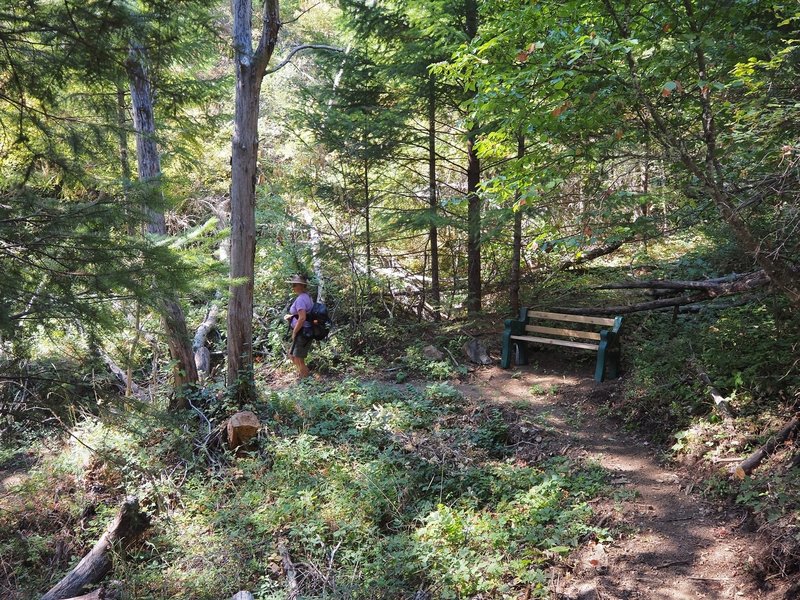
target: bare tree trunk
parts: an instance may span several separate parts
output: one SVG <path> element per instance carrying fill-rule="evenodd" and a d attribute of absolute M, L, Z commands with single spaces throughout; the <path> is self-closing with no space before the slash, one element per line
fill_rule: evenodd
<path fill-rule="evenodd" d="M 255 393 L 252 369 L 252 336 L 255 242 L 255 190 L 258 138 L 259 100 L 262 80 L 272 55 L 280 27 L 278 0 L 266 0 L 263 8 L 261 36 L 257 49 L 253 50 L 252 29 L 252 0 L 232 0 L 236 84 L 235 103 L 235 125 L 232 143 L 231 176 L 231 225 L 230 288 L 227 323 L 228 358 L 227 381 L 241 403 L 254 399 Z"/>
<path fill-rule="evenodd" d="M 364 180 L 364 199 L 365 213 L 366 257 L 367 277 L 368 283 L 371 279 L 371 243 L 370 220 L 370 198 L 369 175 L 369 168 L 368 161 L 365 157 L 363 170 Z M 364 142 L 366 148 L 366 139 Z"/>
<path fill-rule="evenodd" d="M 439 268 L 438 235 L 438 227 L 436 223 L 438 212 L 437 185 L 436 167 L 437 163 L 436 150 L 436 84 L 435 76 L 431 74 L 429 78 L 428 117 L 428 167 L 429 189 L 429 205 L 431 213 L 431 223 L 429 229 L 429 238 L 431 250 L 431 303 L 435 309 L 434 316 L 435 321 L 441 321 L 441 290 Z"/>
<path fill-rule="evenodd" d="M 514 213 L 513 239 L 512 248 L 512 259 L 510 277 L 509 297 L 511 309 L 513 315 L 518 315 L 520 308 L 520 284 L 521 262 L 522 234 L 522 216 L 523 212 L 520 206 L 515 206 Z M 525 143 L 524 136 L 520 135 L 518 138 L 517 159 L 523 159 L 525 151 Z M 519 189 L 515 194 L 515 204 L 519 201 L 520 195 Z"/>
<path fill-rule="evenodd" d="M 468 270 L 468 283 L 467 306 L 468 313 L 473 314 L 481 312 L 482 294 L 481 267 L 481 203 L 478 193 L 478 189 L 480 182 L 480 163 L 475 150 L 475 144 L 477 136 L 477 125 L 473 125 L 469 132 L 467 140 L 467 154 L 468 158 L 467 173 L 468 223 L 468 243 L 467 248 Z M 466 32 L 468 40 L 474 39 L 477 34 L 478 24 L 478 9 L 476 0 L 465 0 L 465 14 Z"/>
<path fill-rule="evenodd" d="M 138 174 L 140 184 L 146 187 L 148 194 L 158 201 L 161 195 L 161 177 L 160 158 L 155 138 L 155 125 L 152 90 L 145 66 L 146 57 L 144 49 L 137 42 L 131 42 L 129 55 L 126 64 L 129 79 L 136 137 Z M 175 363 L 173 370 L 174 404 L 178 407 L 186 408 L 183 389 L 186 384 L 195 384 L 198 378 L 183 311 L 177 300 L 171 298 L 161 301 L 162 323 L 166 333 L 171 357 Z M 149 233 L 163 235 L 167 234 L 164 214 L 157 210 L 148 209 L 149 222 L 147 228 Z"/>

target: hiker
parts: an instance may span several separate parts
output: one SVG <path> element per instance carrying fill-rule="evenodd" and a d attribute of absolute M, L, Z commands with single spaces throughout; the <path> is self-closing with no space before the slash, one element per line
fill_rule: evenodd
<path fill-rule="evenodd" d="M 289 310 L 289 314 L 284 317 L 289 323 L 291 331 L 292 343 L 288 355 L 298 370 L 299 380 L 308 377 L 310 373 L 305 361 L 312 343 L 311 324 L 307 319 L 308 315 L 313 307 L 314 303 L 307 291 L 307 280 L 303 275 L 297 274 L 285 281 L 292 285 L 293 292 L 297 295 Z"/>

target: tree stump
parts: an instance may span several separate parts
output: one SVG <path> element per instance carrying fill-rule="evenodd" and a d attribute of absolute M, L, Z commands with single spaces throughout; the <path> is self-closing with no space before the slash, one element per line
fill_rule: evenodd
<path fill-rule="evenodd" d="M 227 427 L 227 435 L 228 445 L 230 449 L 234 450 L 241 447 L 247 446 L 253 437 L 257 435 L 260 424 L 258 417 L 252 411 L 243 411 L 235 414 L 228 420 Z"/>

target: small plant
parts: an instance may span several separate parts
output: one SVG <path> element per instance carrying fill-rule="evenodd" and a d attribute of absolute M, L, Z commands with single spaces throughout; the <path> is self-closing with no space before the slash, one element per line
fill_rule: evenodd
<path fill-rule="evenodd" d="M 546 394 L 546 387 L 542 384 L 533 384 L 529 389 L 530 394 L 534 396 L 542 396 Z"/>

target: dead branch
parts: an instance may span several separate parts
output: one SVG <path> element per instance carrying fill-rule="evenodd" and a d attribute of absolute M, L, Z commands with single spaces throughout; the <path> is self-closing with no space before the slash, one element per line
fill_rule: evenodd
<path fill-rule="evenodd" d="M 278 551 L 282 561 L 286 574 L 289 591 L 288 599 L 293 600 L 299 596 L 299 587 L 297 581 L 296 569 L 292 561 L 285 543 L 286 542 L 282 541 L 278 545 Z"/>
<path fill-rule="evenodd" d="M 716 411 L 725 419 L 728 420 L 735 418 L 735 414 L 727 398 L 722 396 L 715 387 L 707 374 L 697 362 L 692 361 L 692 365 L 697 373 L 699 378 L 707 388 L 714 402 Z"/>
<path fill-rule="evenodd" d="M 98 351 L 101 357 L 108 368 L 120 381 L 126 390 L 130 389 L 132 394 L 137 398 L 143 401 L 147 401 L 147 397 L 144 391 L 133 381 L 128 379 L 128 375 L 125 370 L 122 369 L 104 349 L 100 348 Z"/>
<path fill-rule="evenodd" d="M 765 444 L 737 466 L 735 473 L 736 477 L 742 480 L 754 471 L 764 459 L 773 453 L 777 446 L 784 441 L 797 429 L 800 424 L 800 417 L 795 416 L 775 435 L 770 438 Z"/>
<path fill-rule="evenodd" d="M 676 280 L 639 280 L 604 284 L 596 286 L 592 289 L 674 289 L 678 290 L 691 289 L 707 289 L 719 287 L 720 284 L 731 282 L 753 275 L 755 273 L 741 274 L 734 273 L 722 277 L 696 281 Z M 757 272 L 763 274 L 762 271 Z"/>
<path fill-rule="evenodd" d="M 193 341 L 194 360 L 198 371 L 202 371 L 207 374 L 210 370 L 210 364 L 211 358 L 210 353 L 205 344 L 209 333 L 216 327 L 219 310 L 219 305 L 216 303 L 212 303 L 204 320 L 196 331 Z"/>
<path fill-rule="evenodd" d="M 650 301 L 632 305 L 628 305 L 614 306 L 602 308 L 582 308 L 560 307 L 553 307 L 548 310 L 555 312 L 577 315 L 592 316 L 620 315 L 671 307 L 680 306 L 706 301 L 711 298 L 706 293 L 700 293 L 689 296 L 682 296 L 674 298 L 668 298 Z"/>
<path fill-rule="evenodd" d="M 556 270 L 565 270 L 577 265 L 581 264 L 612 253 L 621 247 L 624 243 L 632 240 L 633 238 L 617 241 L 592 248 L 581 253 L 580 257 L 576 258 L 563 260 L 557 265 Z"/>
<path fill-rule="evenodd" d="M 87 586 L 98 583 L 112 568 L 111 548 L 115 546 L 125 548 L 148 526 L 148 520 L 146 515 L 140 511 L 137 497 L 128 497 L 122 504 L 118 513 L 114 520 L 89 553 L 57 584 L 42 596 L 41 600 L 60 600 L 72 598 Z"/>
<path fill-rule="evenodd" d="M 345 52 L 344 49 L 327 45 L 319 44 L 302 44 L 292 49 L 286 58 L 273 68 L 269 69 L 264 72 L 264 75 L 268 75 L 276 72 L 288 64 L 297 52 L 309 49 L 330 51 L 331 52 Z"/>

